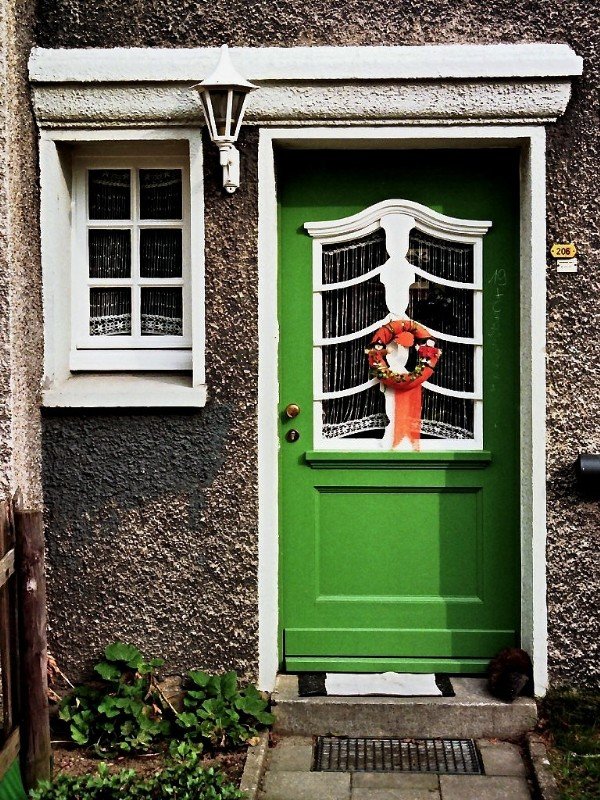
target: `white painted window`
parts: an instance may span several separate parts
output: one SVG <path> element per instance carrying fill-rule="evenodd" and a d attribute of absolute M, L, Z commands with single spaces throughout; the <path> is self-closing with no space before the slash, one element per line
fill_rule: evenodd
<path fill-rule="evenodd" d="M 205 404 L 204 367 L 203 251 L 201 142 L 199 131 L 157 129 L 150 131 L 117 131 L 110 134 L 100 131 L 43 132 L 40 145 L 42 197 L 41 212 L 45 326 L 45 373 L 43 401 L 45 406 L 200 406 Z"/>
<path fill-rule="evenodd" d="M 491 223 L 450 218 L 418 204 L 398 199 L 377 204 L 352 217 L 323 223 L 306 223 L 307 230 L 314 239 L 313 257 L 314 337 L 314 438 L 317 449 L 373 450 L 412 449 L 430 450 L 481 449 L 483 444 L 482 238 Z M 406 413 L 398 402 L 400 395 L 372 376 L 366 354 L 377 330 L 390 323 L 405 321 L 417 323 L 428 336 L 414 346 L 388 345 L 386 361 L 397 374 L 409 373 L 417 365 L 419 345 L 433 346 L 442 352 L 436 367 L 421 389 L 417 442 L 409 437 L 395 439 L 396 415 Z"/>
<path fill-rule="evenodd" d="M 71 370 L 191 370 L 190 208 L 189 169 L 184 159 L 172 157 L 97 157 L 81 156 L 74 159 L 74 225 L 72 271 L 72 345 L 70 361 Z"/>

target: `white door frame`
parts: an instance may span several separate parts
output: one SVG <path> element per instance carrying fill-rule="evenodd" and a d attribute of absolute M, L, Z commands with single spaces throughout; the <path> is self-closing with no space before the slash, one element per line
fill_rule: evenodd
<path fill-rule="evenodd" d="M 536 693 L 543 696 L 547 687 L 546 520 L 545 412 L 546 394 L 545 361 L 546 304 L 545 179 L 545 129 L 541 126 L 466 126 L 322 128 L 316 127 L 261 129 L 259 139 L 259 219 L 258 223 L 259 279 L 259 378 L 258 382 L 259 544 L 258 590 L 259 596 L 259 686 L 265 690 L 273 690 L 278 666 L 278 544 L 279 540 L 278 481 L 279 418 L 277 285 L 278 265 L 278 245 L 275 146 L 308 149 L 387 149 L 469 147 L 515 147 L 521 150 L 520 189 L 520 341 L 521 349 L 520 368 L 521 412 L 520 417 L 521 467 L 521 644 L 532 655 Z"/>

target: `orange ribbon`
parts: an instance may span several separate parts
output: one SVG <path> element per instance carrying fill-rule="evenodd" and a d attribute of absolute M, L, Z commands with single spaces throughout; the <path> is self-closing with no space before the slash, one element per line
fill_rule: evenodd
<path fill-rule="evenodd" d="M 367 353 L 372 373 L 385 386 L 394 390 L 395 415 L 393 437 L 393 448 L 397 447 L 403 439 L 408 438 L 414 449 L 419 449 L 421 433 L 422 393 L 422 384 L 430 378 L 441 354 L 439 349 L 426 344 L 426 340 L 431 338 L 429 332 L 422 326 L 410 320 L 397 320 L 388 323 L 380 328 L 374 335 Z M 419 363 L 417 368 L 410 373 L 399 373 L 391 370 L 385 356 L 388 352 L 387 345 L 394 342 L 403 347 L 413 347 L 416 339 L 422 340 L 423 344 L 417 344 Z"/>
<path fill-rule="evenodd" d="M 414 449 L 419 449 L 421 432 L 422 390 L 420 384 L 412 391 L 394 391 L 395 413 L 393 439 L 393 447 L 396 448 L 407 436 L 410 441 Z"/>

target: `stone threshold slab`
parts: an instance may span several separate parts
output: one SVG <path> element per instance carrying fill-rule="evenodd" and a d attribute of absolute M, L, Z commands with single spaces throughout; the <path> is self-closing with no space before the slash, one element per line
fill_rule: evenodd
<path fill-rule="evenodd" d="M 487 690 L 485 679 L 452 677 L 456 697 L 299 697 L 296 675 L 279 675 L 272 697 L 276 719 L 274 731 L 279 734 L 300 736 L 323 735 L 417 737 L 486 738 L 514 738 L 522 735 L 533 728 L 537 719 L 537 708 L 533 698 L 519 698 L 512 704 L 505 703 L 491 696 Z"/>

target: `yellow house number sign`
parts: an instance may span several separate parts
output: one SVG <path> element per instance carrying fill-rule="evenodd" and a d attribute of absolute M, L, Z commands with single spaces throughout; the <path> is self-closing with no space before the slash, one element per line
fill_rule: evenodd
<path fill-rule="evenodd" d="M 554 243 L 551 248 L 551 257 L 559 259 L 570 259 L 575 257 L 578 252 L 574 243 Z"/>
<path fill-rule="evenodd" d="M 577 272 L 578 266 L 578 261 L 576 257 L 577 249 L 574 243 L 554 243 L 551 248 L 551 255 L 556 261 L 556 266 L 557 272 Z"/>

